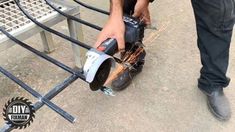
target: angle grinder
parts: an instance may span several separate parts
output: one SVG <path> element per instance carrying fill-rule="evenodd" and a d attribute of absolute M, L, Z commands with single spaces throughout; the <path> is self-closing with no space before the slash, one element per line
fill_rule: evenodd
<path fill-rule="evenodd" d="M 91 90 L 94 91 L 99 90 L 105 83 L 109 76 L 112 66 L 115 66 L 115 60 L 113 57 L 114 54 L 118 52 L 118 45 L 116 39 L 110 38 L 105 41 L 96 49 L 92 49 L 88 51 L 86 57 L 87 57 L 83 70 L 86 80 L 90 85 Z M 144 31 L 145 27 L 144 23 L 136 19 L 129 16 L 124 16 L 124 21 L 126 30 L 125 35 L 125 39 L 126 51 L 130 50 L 137 42 L 142 42 L 142 41 L 144 37 Z"/>

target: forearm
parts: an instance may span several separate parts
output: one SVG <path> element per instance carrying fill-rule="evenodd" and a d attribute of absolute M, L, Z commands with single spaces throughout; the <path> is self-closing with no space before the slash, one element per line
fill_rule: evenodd
<path fill-rule="evenodd" d="M 110 0 L 110 14 L 111 12 L 110 17 L 121 18 L 122 20 L 123 14 L 123 4 L 124 0 Z"/>

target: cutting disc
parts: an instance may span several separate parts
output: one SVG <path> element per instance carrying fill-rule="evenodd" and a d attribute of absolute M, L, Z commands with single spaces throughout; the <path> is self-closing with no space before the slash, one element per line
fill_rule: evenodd
<path fill-rule="evenodd" d="M 92 91 L 95 91 L 100 89 L 105 83 L 109 76 L 111 70 L 112 64 L 112 59 L 108 59 L 104 61 L 99 68 L 95 76 L 94 80 L 90 83 L 90 87 Z"/>

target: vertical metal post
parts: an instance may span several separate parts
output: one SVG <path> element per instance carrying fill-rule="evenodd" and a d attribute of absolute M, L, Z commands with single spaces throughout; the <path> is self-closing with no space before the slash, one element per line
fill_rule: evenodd
<path fill-rule="evenodd" d="M 75 39 L 77 39 L 81 41 L 84 41 L 83 31 L 82 26 L 81 24 L 74 21 L 70 19 L 66 20 L 68 21 L 68 26 L 70 34 L 71 37 Z M 84 58 L 81 58 L 81 56 L 85 56 L 85 50 L 76 45 L 72 43 L 72 49 L 74 53 L 75 62 L 75 66 L 78 68 L 82 68 L 84 62 Z M 74 16 L 80 18 L 80 13 L 78 14 L 77 14 Z"/>
<path fill-rule="evenodd" d="M 44 49 L 44 50 L 46 53 L 50 53 L 54 51 L 55 49 L 52 36 L 51 33 L 50 33 L 46 31 L 42 31 L 41 33 L 40 31 L 40 34 L 42 41 Z"/>
<path fill-rule="evenodd" d="M 82 24 L 81 23 L 77 23 L 76 21 L 75 26 L 75 27 L 77 34 L 78 39 L 82 41 L 83 43 L 85 41 L 84 36 L 83 27 L 82 29 Z M 82 66 L 83 65 L 85 64 L 87 49 L 81 48 L 80 48 L 80 53 L 81 57 L 80 58 Z M 81 17 L 80 14 L 80 13 L 74 16 L 80 18 Z M 80 68 L 82 68 L 81 66 Z"/>

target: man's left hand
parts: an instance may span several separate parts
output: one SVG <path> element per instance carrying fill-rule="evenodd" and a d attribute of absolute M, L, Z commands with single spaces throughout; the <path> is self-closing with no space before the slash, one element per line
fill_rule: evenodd
<path fill-rule="evenodd" d="M 137 0 L 137 1 L 134 12 L 133 17 L 139 18 L 140 19 L 144 21 L 146 23 L 144 24 L 151 25 L 151 19 L 149 9 L 148 5 L 149 7 L 149 0 Z"/>

